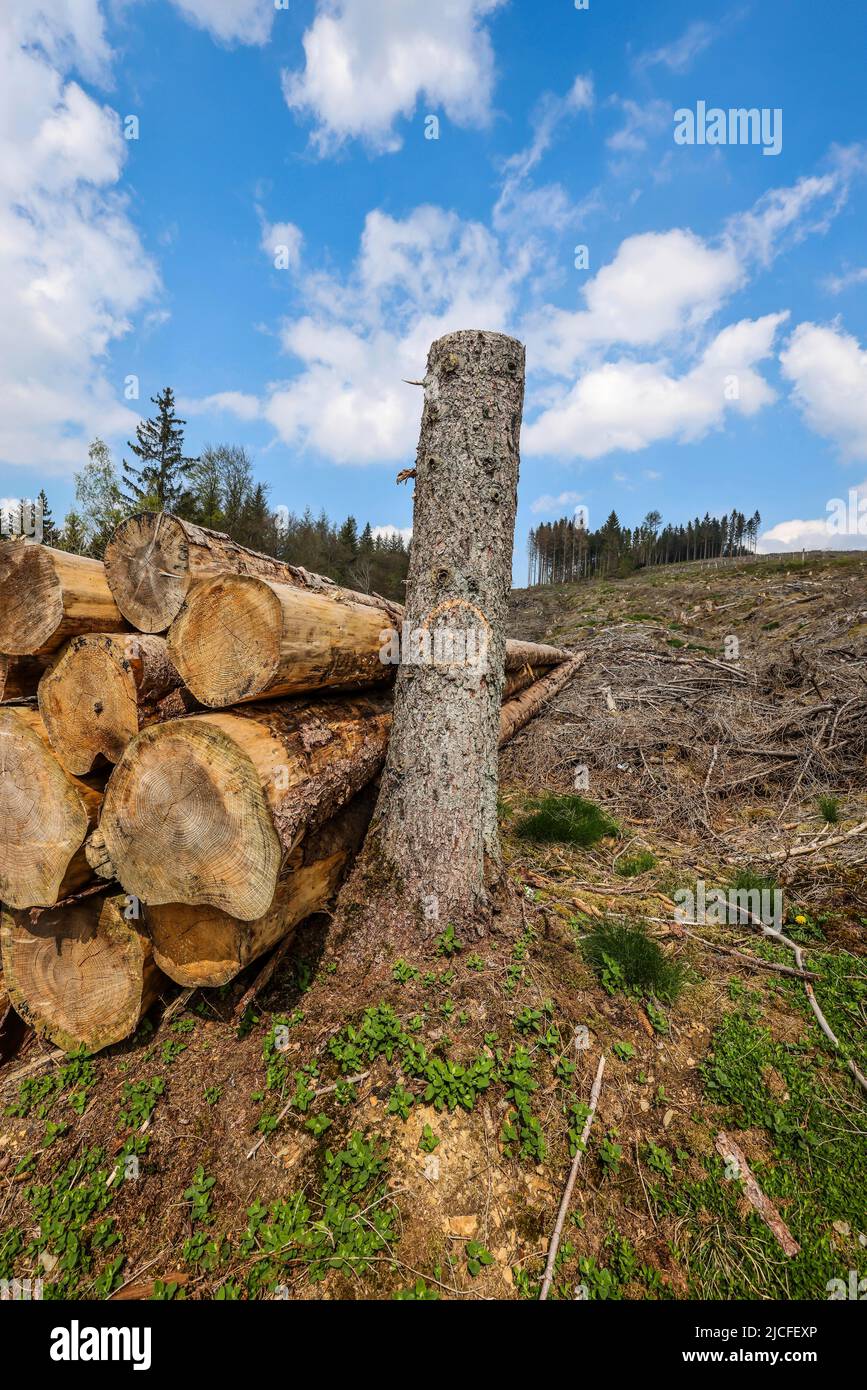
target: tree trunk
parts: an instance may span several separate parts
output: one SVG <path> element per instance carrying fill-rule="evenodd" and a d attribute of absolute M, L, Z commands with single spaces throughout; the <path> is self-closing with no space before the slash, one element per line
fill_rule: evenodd
<path fill-rule="evenodd" d="M 99 893 L 41 913 L 3 912 L 0 933 L 4 978 L 16 1011 L 40 1034 L 68 1052 L 83 1047 L 92 1053 L 130 1036 L 166 981 L 154 962 L 151 938 L 138 922 L 125 919 L 126 897 Z"/>
<path fill-rule="evenodd" d="M 286 936 L 305 918 L 323 909 L 331 899 L 360 846 L 373 809 L 375 792 L 368 786 L 319 831 L 305 838 L 290 856 L 268 911 L 255 921 L 244 921 L 212 907 L 177 904 L 147 907 L 146 920 L 153 940 L 155 961 L 170 978 L 186 987 L 224 985 Z"/>
<path fill-rule="evenodd" d="M 168 656 L 165 640 L 154 635 L 126 634 L 103 634 L 75 637 L 64 648 L 42 678 L 39 688 L 39 707 L 54 751 L 69 771 L 80 776 L 89 772 L 98 757 L 115 764 L 132 738 L 146 726 L 188 713 L 197 707 Z"/>
<path fill-rule="evenodd" d="M 50 906 L 82 886 L 92 876 L 84 851 L 84 840 L 97 815 L 103 793 L 95 781 L 84 782 L 66 773 L 51 748 L 41 716 L 32 707 L 0 707 L 0 899 L 10 907 Z"/>
<path fill-rule="evenodd" d="M 57 550 L 43 545 L 14 541 L 0 544 L 0 650 L 10 656 L 45 655 L 54 651 L 70 637 L 86 632 L 114 632 L 127 627 L 109 591 L 104 565 L 97 560 Z"/>
<path fill-rule="evenodd" d="M 226 535 L 188 522 L 166 512 L 138 514 L 121 523 L 106 548 L 105 565 L 108 582 L 121 612 L 136 627 L 147 633 L 164 632 L 177 616 L 193 583 L 227 573 L 255 576 L 379 608 L 388 607 L 387 601 L 341 589 L 328 579 L 239 545 Z"/>
<path fill-rule="evenodd" d="M 411 635 L 408 651 L 404 642 L 395 693 L 394 720 L 379 800 L 363 860 L 375 860 L 408 911 L 423 909 L 429 921 L 444 921 L 451 914 L 475 915 L 488 904 L 488 884 L 499 874 L 500 854 L 497 821 L 497 751 L 504 672 L 505 623 L 510 586 L 524 380 L 524 346 L 500 334 L 467 331 L 447 335 L 431 345 L 425 380 L 425 398 L 416 465 L 413 544 L 410 559 L 405 620 Z"/>
<path fill-rule="evenodd" d="M 194 585 L 168 634 L 168 653 L 194 697 L 204 705 L 219 708 L 265 698 L 271 699 L 326 688 L 351 688 L 391 681 L 396 673 L 401 637 L 389 612 L 264 579 L 228 574 Z M 506 669 L 512 672 L 556 663 L 569 656 L 559 649 L 526 641 L 506 644 Z"/>
<path fill-rule="evenodd" d="M 309 703 L 289 702 L 250 706 L 234 713 L 196 715 L 147 728 L 126 748 L 109 783 L 98 834 L 90 848 L 91 862 L 103 861 L 100 873 L 107 877 L 113 869 L 126 890 L 148 905 L 171 903 L 209 905 L 250 922 L 264 915 L 271 906 L 282 865 L 304 834 L 321 826 L 378 773 L 384 757 L 390 723 L 390 696 L 369 696 Z"/>

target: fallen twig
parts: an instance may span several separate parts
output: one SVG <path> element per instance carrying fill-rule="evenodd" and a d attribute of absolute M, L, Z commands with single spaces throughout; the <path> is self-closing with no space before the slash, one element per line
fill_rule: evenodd
<path fill-rule="evenodd" d="M 547 1261 L 540 1294 L 540 1301 L 546 1301 L 553 1278 L 555 1264 L 566 1216 L 580 1165 L 598 1103 L 605 1066 L 605 1054 L 601 1055 L 590 1097 L 588 1113 L 563 1195 L 549 1249 Z"/>
<path fill-rule="evenodd" d="M 743 1182 L 744 1194 L 748 1200 L 777 1239 L 783 1251 L 787 1256 L 792 1257 L 800 1253 L 800 1247 L 779 1214 L 770 1201 L 761 1190 L 740 1147 L 725 1132 L 721 1131 L 715 1136 L 715 1148 L 727 1164 L 734 1163 L 737 1170 L 736 1177 Z"/>
<path fill-rule="evenodd" d="M 806 980 L 812 980 L 820 978 L 816 973 L 803 969 L 796 968 L 750 956 L 733 948 L 705 939 L 678 924 L 672 929 L 678 934 L 682 934 L 715 951 L 734 957 L 751 968 L 762 969 Z"/>

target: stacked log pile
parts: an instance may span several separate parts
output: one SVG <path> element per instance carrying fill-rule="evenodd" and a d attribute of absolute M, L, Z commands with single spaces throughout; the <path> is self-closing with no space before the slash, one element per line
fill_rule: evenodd
<path fill-rule="evenodd" d="M 0 545 L 0 992 L 26 1022 L 64 1048 L 97 1050 L 130 1035 L 170 979 L 184 986 L 222 986 L 330 901 L 365 836 L 388 743 L 396 663 L 384 653 L 400 643 L 402 608 L 376 595 L 356 593 L 163 512 L 124 521 L 107 548 L 105 564 L 21 540 Z M 508 642 L 500 742 L 512 737 L 569 678 L 582 658 L 552 647 Z"/>

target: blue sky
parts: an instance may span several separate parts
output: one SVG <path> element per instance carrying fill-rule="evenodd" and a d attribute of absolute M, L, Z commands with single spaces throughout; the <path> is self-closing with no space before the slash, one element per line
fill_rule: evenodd
<path fill-rule="evenodd" d="M 655 506 L 671 521 L 734 507 L 763 514 L 764 548 L 867 543 L 864 536 L 827 537 L 827 502 L 853 489 L 867 499 L 867 105 L 862 94 L 867 12 L 860 0 L 754 0 L 725 6 L 694 0 L 592 0 L 585 11 L 563 0 L 285 0 L 90 0 L 6 0 L 0 23 L 0 292 L 8 311 L 0 328 L 0 497 L 47 491 L 57 517 L 72 503 L 72 477 L 95 433 L 107 438 L 117 458 L 157 389 L 172 384 L 188 420 L 187 444 L 245 443 L 275 505 L 408 528 L 412 494 L 393 479 L 413 459 L 422 394 L 401 379 L 422 376 L 429 341 L 450 329 L 475 327 L 514 332 L 528 344 L 528 373 L 516 548 L 519 579 L 527 527 L 587 504 L 594 526 L 613 508 L 630 525 Z M 674 112 L 698 106 L 781 111 L 782 151 L 772 156 L 756 144 L 677 145 Z M 587 246 L 588 268 L 576 268 L 575 247 Z M 138 377 L 140 400 L 124 396 L 131 376 Z"/>

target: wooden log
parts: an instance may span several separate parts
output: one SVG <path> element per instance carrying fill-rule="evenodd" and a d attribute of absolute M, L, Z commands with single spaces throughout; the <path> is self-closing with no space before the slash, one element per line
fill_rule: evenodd
<path fill-rule="evenodd" d="M 34 657 L 17 657 L 0 653 L 0 702 L 20 701 L 34 698 L 37 693 L 38 685 L 46 666 L 46 660 Z"/>
<path fill-rule="evenodd" d="M 127 891 L 149 905 L 176 903 L 211 906 L 252 922 L 270 909 L 282 865 L 304 834 L 323 824 L 377 774 L 385 755 L 390 718 L 389 696 L 366 695 L 348 699 L 325 698 L 313 703 L 290 701 L 243 707 L 235 712 L 195 715 L 146 728 L 128 745 L 109 782 L 99 830 L 108 860 L 102 872 L 114 871 Z"/>
<path fill-rule="evenodd" d="M 0 651 L 10 655 L 45 655 L 54 651 L 73 635 L 89 632 L 112 632 L 127 627 L 109 589 L 103 564 L 94 559 L 22 541 L 0 543 Z"/>
<path fill-rule="evenodd" d="M 239 545 L 227 535 L 192 524 L 166 512 L 146 512 L 134 516 L 121 523 L 106 547 L 105 564 L 107 579 L 120 611 L 136 628 L 149 633 L 164 632 L 176 618 L 193 584 L 226 573 L 256 576 L 360 603 L 379 609 L 394 609 L 386 600 L 345 591 L 326 578 Z"/>
<path fill-rule="evenodd" d="M 103 793 L 96 780 L 84 781 L 74 777 L 64 769 L 51 748 L 39 711 L 27 706 L 0 707 L 0 899 L 10 907 L 50 906 L 84 885 L 92 876 L 83 847 L 86 835 L 95 822 Z"/>
<path fill-rule="evenodd" d="M 144 727 L 189 713 L 198 707 L 168 655 L 165 641 L 156 635 L 122 634 L 91 634 L 74 638 L 59 653 L 42 678 L 38 692 L 39 708 L 53 749 L 67 769 L 78 776 L 88 773 L 98 758 L 115 764 L 133 737 Z"/>
<path fill-rule="evenodd" d="M 257 699 L 282 697 L 323 688 L 359 687 L 393 680 L 395 667 L 380 657 L 392 620 L 384 611 L 366 605 L 341 601 L 302 588 L 246 575 L 225 574 L 195 586 L 168 632 L 168 652 L 188 688 L 203 705 L 219 708 Z"/>
<path fill-rule="evenodd" d="M 568 650 L 544 644 L 523 641 L 516 639 L 507 639 L 505 646 L 504 670 L 511 673 L 527 668 L 537 671 L 561 664 L 570 659 L 572 653 Z"/>
<path fill-rule="evenodd" d="M 165 982 L 153 958 L 152 942 L 140 922 L 126 919 L 127 898 L 105 892 L 37 913 L 4 911 L 0 928 L 0 947 L 6 984 L 15 1009 L 37 1032 L 68 1052 L 83 1047 L 91 1053 L 124 1039 L 133 1032 Z"/>
<path fill-rule="evenodd" d="M 362 842 L 373 809 L 375 792 L 368 786 L 320 830 L 305 838 L 290 856 L 268 911 L 255 921 L 245 921 L 212 907 L 175 904 L 147 907 L 146 920 L 153 942 L 155 960 L 165 974 L 184 987 L 225 985 L 260 956 L 289 935 L 301 921 L 324 908 L 331 899 Z"/>
<path fill-rule="evenodd" d="M 394 628 L 392 618 L 383 610 L 253 576 L 225 574 L 194 586 L 168 633 L 168 652 L 189 690 L 203 705 L 219 708 L 264 698 L 276 698 L 324 688 L 352 688 L 393 681 L 399 659 L 411 649 L 411 636 Z M 531 683 L 535 671 L 568 656 L 556 648 L 518 641 L 507 654 L 507 670 L 524 676 L 524 685 Z"/>
<path fill-rule="evenodd" d="M 577 653 L 567 662 L 553 669 L 550 673 L 503 706 L 500 717 L 499 743 L 501 747 L 526 725 L 552 698 L 558 694 L 573 677 L 586 659 L 586 653 Z"/>

